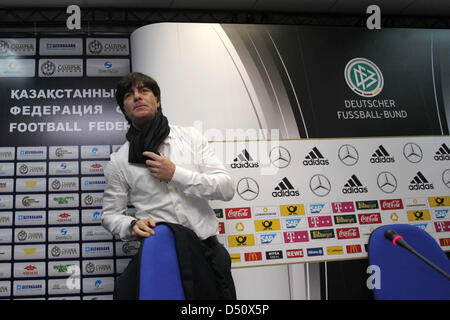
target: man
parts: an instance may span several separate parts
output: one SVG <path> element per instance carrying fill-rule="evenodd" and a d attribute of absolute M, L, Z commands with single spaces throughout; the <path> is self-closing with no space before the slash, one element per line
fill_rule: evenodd
<path fill-rule="evenodd" d="M 107 186 L 104 193 L 101 221 L 106 229 L 123 240 L 142 240 L 155 234 L 154 228 L 158 222 L 166 222 L 181 225 L 193 231 L 202 242 L 203 249 L 208 257 L 213 257 L 211 264 L 218 267 L 214 271 L 222 280 L 226 279 L 225 287 L 222 297 L 228 299 L 235 299 L 235 291 L 230 269 L 231 261 L 228 252 L 217 240 L 218 221 L 207 201 L 212 199 L 228 201 L 234 196 L 233 180 L 210 148 L 206 139 L 195 129 L 168 124 L 166 117 L 162 114 L 160 90 L 155 80 L 143 74 L 134 72 L 122 77 L 117 86 L 116 100 L 125 116 L 131 125 L 126 135 L 128 141 L 116 152 L 112 154 L 105 171 Z M 134 217 L 126 214 L 128 197 L 136 212 Z M 137 263 L 135 258 L 129 266 Z"/>

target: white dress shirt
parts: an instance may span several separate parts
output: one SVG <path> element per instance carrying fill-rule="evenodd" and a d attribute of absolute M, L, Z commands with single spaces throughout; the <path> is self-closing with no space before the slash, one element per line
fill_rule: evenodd
<path fill-rule="evenodd" d="M 130 222 L 136 218 L 141 219 L 152 218 L 157 222 L 168 222 L 180 224 L 193 230 L 200 239 L 205 239 L 218 233 L 218 221 L 213 210 L 209 205 L 208 200 L 217 200 L 230 201 L 234 195 L 234 184 L 232 179 L 221 162 L 215 155 L 205 138 L 195 128 L 170 125 L 170 133 L 159 149 L 160 153 L 171 160 L 176 166 L 172 180 L 168 183 L 162 182 L 151 176 L 148 167 L 143 164 L 132 164 L 128 162 L 129 142 L 127 141 L 117 152 L 113 153 L 104 173 L 107 185 L 103 198 L 103 208 L 101 217 L 102 225 L 113 234 L 118 236 L 123 240 L 134 240 L 131 234 Z M 131 203 L 136 209 L 135 217 L 126 214 L 128 197 Z"/>

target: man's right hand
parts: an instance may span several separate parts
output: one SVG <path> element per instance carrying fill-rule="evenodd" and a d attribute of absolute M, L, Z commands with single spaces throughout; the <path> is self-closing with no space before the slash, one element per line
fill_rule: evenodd
<path fill-rule="evenodd" d="M 156 227 L 156 223 L 152 218 L 149 218 L 145 219 L 139 220 L 133 225 L 132 230 L 132 236 L 133 236 L 139 239 L 140 238 L 146 238 L 150 236 L 155 234 L 154 230 L 152 228 Z"/>

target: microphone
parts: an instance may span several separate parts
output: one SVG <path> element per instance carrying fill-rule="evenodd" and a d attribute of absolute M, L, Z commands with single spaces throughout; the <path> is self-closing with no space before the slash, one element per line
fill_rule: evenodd
<path fill-rule="evenodd" d="M 395 230 L 389 229 L 384 232 L 384 234 L 385 238 L 393 243 L 393 244 L 397 246 L 398 245 L 410 251 L 413 250 L 411 246 L 403 239 L 403 237 L 398 234 Z"/>
<path fill-rule="evenodd" d="M 446 280 L 450 280 L 450 276 L 444 271 L 429 260 L 423 256 L 411 247 L 395 230 L 389 229 L 384 232 L 384 234 L 385 238 L 393 243 L 394 245 L 402 247 L 409 251 L 415 255 L 434 269 L 440 273 L 448 279 Z"/>

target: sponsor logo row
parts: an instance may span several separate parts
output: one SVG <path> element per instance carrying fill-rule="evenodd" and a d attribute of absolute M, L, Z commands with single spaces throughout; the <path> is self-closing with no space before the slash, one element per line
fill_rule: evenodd
<path fill-rule="evenodd" d="M 43 56 L 50 55 L 54 56 L 69 55 L 83 55 L 83 44 L 85 44 L 86 50 L 86 55 L 129 55 L 129 39 L 125 38 L 88 38 L 84 39 L 80 38 L 40 38 L 38 48 L 36 43 L 38 39 L 32 38 L 0 38 L 0 57 L 5 56 L 35 56 L 39 48 L 39 55 Z"/>
<path fill-rule="evenodd" d="M 53 295 L 64 295 L 81 294 L 81 293 L 93 295 L 107 293 L 112 293 L 114 290 L 114 277 L 79 277 L 75 279 L 59 279 L 37 280 L 24 280 L 4 281 L 0 281 L 0 297 L 7 297 L 11 296 L 18 297 L 36 296 Z"/>
<path fill-rule="evenodd" d="M 376 226 L 353 226 L 351 227 L 311 229 L 307 230 L 292 230 L 286 231 L 275 228 L 272 229 L 268 228 L 260 233 L 253 234 L 247 233 L 249 234 L 226 235 L 228 248 L 239 247 L 272 245 L 313 242 L 316 240 L 326 240 L 330 239 L 335 240 L 348 240 L 353 239 L 368 238 Z M 438 233 L 445 232 L 450 232 L 450 221 L 439 221 L 431 223 L 412 224 L 418 227 L 424 229 L 429 232 L 431 228 Z M 266 225 L 270 225 L 270 221 L 264 221 Z"/>
<path fill-rule="evenodd" d="M 83 258 L 87 259 L 91 258 L 114 257 L 127 257 L 135 255 L 138 251 L 139 247 L 139 242 L 127 242 L 117 241 L 115 242 L 86 242 L 81 244 L 79 243 L 61 243 L 39 244 L 33 244 L 0 245 L 0 261 L 19 261 L 42 260 L 48 259 L 52 260 L 63 259 L 74 259 Z"/>
<path fill-rule="evenodd" d="M 97 193 L 82 193 L 81 195 L 77 193 L 55 193 L 47 194 L 30 194 L 0 195 L 0 209 L 13 209 L 13 205 L 15 204 L 15 209 L 35 209 L 56 208 L 68 208 L 89 207 L 102 207 L 103 201 L 103 193 Z"/>
<path fill-rule="evenodd" d="M 259 251 L 240 253 L 234 253 L 230 254 L 232 263 L 259 261 L 268 261 L 277 262 L 274 260 L 286 260 L 298 258 L 315 257 L 319 257 L 343 254 L 354 254 L 363 253 L 363 245 L 359 244 L 351 244 L 342 246 L 338 245 L 325 247 L 318 247 L 291 249 L 264 251 Z"/>
<path fill-rule="evenodd" d="M 61 227 L 37 228 L 15 228 L 14 230 L 11 228 L 4 228 L 0 229 L 0 244 L 16 243 L 55 242 L 87 241 L 108 240 L 113 240 L 113 235 L 102 226 L 98 225 L 99 226 L 89 226 L 75 227 L 76 226 L 71 227 L 67 226 Z"/>
<path fill-rule="evenodd" d="M 81 174 L 86 175 L 103 175 L 108 161 L 101 161 L 97 160 L 95 161 L 81 161 L 80 163 L 77 161 L 52 161 L 48 162 L 48 168 L 47 166 L 47 162 L 18 162 L 16 165 L 11 162 L 0 162 L 0 178 L 17 176 L 15 177 L 46 176 L 46 175 L 53 176 L 62 175 L 60 176 L 77 175 Z M 33 182 L 25 183 L 26 180 L 22 180 L 24 185 L 22 191 L 26 192 L 37 184 Z M 58 190 L 58 184 L 53 188 Z M 6 188 L 5 184 L 2 188 L 2 189 Z M 5 180 L 3 184 L 8 183 Z M 51 186 L 50 180 L 49 185 Z"/>
<path fill-rule="evenodd" d="M 316 146 L 314 146 L 305 154 L 301 164 L 305 166 L 328 166 L 332 164 L 327 155 Z M 279 168 L 284 168 L 290 165 L 292 161 L 291 153 L 287 147 L 283 146 L 276 146 L 270 151 L 269 156 L 271 164 Z M 376 164 L 386 164 L 398 162 L 398 156 L 393 156 L 384 145 L 379 145 L 367 156 L 367 163 Z M 243 149 L 233 160 L 230 165 L 230 169 L 253 168 L 261 167 L 259 161 L 247 149 Z M 337 154 L 339 161 L 348 166 L 352 166 L 356 164 L 360 161 L 360 153 L 357 148 L 350 144 L 344 144 L 339 147 Z M 420 145 L 416 143 L 408 142 L 403 145 L 401 158 L 405 159 L 412 163 L 419 163 L 424 158 L 424 154 Z M 446 143 L 442 143 L 441 145 L 437 146 L 433 155 L 433 160 L 438 161 L 446 161 L 450 160 L 450 150 Z"/>
<path fill-rule="evenodd" d="M 220 234 L 236 234 L 283 230 L 299 230 L 332 227 L 343 227 L 351 225 L 361 225 L 359 226 L 397 223 L 401 223 L 422 222 L 427 223 L 436 222 L 439 227 L 441 222 L 445 223 L 450 208 L 434 210 L 432 219 L 429 209 L 403 212 L 386 212 L 382 213 L 378 212 L 359 214 L 337 214 L 333 216 L 324 215 L 324 216 L 295 217 L 278 219 L 263 219 L 227 221 L 220 221 L 219 226 Z"/>
<path fill-rule="evenodd" d="M 367 254 L 367 245 L 359 244 L 348 244 L 346 245 L 336 245 L 321 247 L 316 247 L 278 250 L 262 251 L 257 251 L 241 253 L 231 253 L 230 256 L 232 263 L 237 263 L 259 261 L 271 261 L 276 263 L 276 260 L 283 260 L 283 262 L 289 261 L 291 259 L 308 258 L 312 258 L 316 257 L 319 258 L 327 256 L 346 255 L 350 257 L 354 254 Z M 439 244 L 443 247 L 450 247 L 450 238 L 439 238 Z"/>
<path fill-rule="evenodd" d="M 10 193 L 17 192 L 15 193 L 28 192 L 43 192 L 48 191 L 52 192 L 69 191 L 73 191 L 104 190 L 106 186 L 106 179 L 102 176 L 100 177 L 81 177 L 80 179 L 77 177 L 64 177 L 42 178 L 27 178 L 5 179 L 0 179 L 0 193 Z"/>
<path fill-rule="evenodd" d="M 413 210 L 429 208 L 436 208 L 450 207 L 450 196 L 433 196 L 435 197 L 419 198 L 393 199 L 377 200 L 353 201 L 336 202 L 326 203 L 292 204 L 277 206 L 260 206 L 233 208 L 227 208 L 223 209 L 219 208 L 214 209 L 217 218 L 229 220 L 238 219 L 278 217 L 301 216 L 307 214 L 312 216 L 333 213 L 350 213 L 367 210 L 395 211 L 398 210 Z M 448 216 L 442 211 L 443 216 L 436 216 L 436 218 L 444 218 Z"/>
<path fill-rule="evenodd" d="M 86 59 L 86 62 L 82 59 L 38 59 L 38 76 L 47 78 L 60 77 L 120 77 L 126 75 L 130 70 L 130 59 L 114 59 L 110 58 L 94 59 Z M 35 65 L 36 61 L 33 59 L 0 59 L 0 77 L 35 77 Z M 86 63 L 86 70 L 83 68 Z"/>
<path fill-rule="evenodd" d="M 19 279 L 23 278 L 66 277 L 77 275 L 87 276 L 100 275 L 112 275 L 116 273 L 115 268 L 119 274 L 125 269 L 126 265 L 130 260 L 129 258 L 125 258 L 121 259 L 105 259 L 83 260 L 82 261 L 76 260 L 41 262 L 32 261 L 8 263 L 0 263 L 0 279 L 8 279 L 12 278 Z"/>
<path fill-rule="evenodd" d="M 46 146 L 22 147 L 0 147 L 0 161 L 23 160 L 23 161 L 30 160 L 65 160 L 88 159 L 109 159 L 111 151 L 109 145 L 82 145 L 79 151 L 79 146 L 51 146 L 47 148 Z M 118 146 L 113 146 L 114 151 Z"/>
<path fill-rule="evenodd" d="M 100 224 L 101 210 L 99 209 L 82 209 L 80 214 L 80 210 L 76 209 L 74 210 L 49 210 L 48 212 L 45 210 L 38 210 L 16 211 L 14 213 L 11 211 L 0 211 L 0 227 L 5 227 L 14 225 L 17 226 L 32 226 L 55 225 L 72 225 L 80 223 L 80 216 L 82 224 Z"/>
<path fill-rule="evenodd" d="M 405 181 L 398 180 L 396 176 L 390 172 L 386 171 L 378 172 L 376 180 L 376 184 L 379 190 L 387 194 L 393 193 L 400 186 L 404 187 L 411 191 L 429 191 L 435 189 L 435 182 L 431 181 L 420 171 L 413 173 L 410 178 L 404 179 Z M 362 180 L 356 174 L 352 174 L 348 178 L 344 179 L 338 188 L 342 195 L 361 195 L 368 194 L 370 191 L 367 182 Z M 247 176 L 238 180 L 236 186 L 236 194 L 244 200 L 249 201 L 255 200 L 260 194 L 261 190 L 259 183 L 253 178 Z M 273 187 L 271 193 L 267 193 L 263 196 L 270 196 L 274 198 L 282 198 L 297 197 L 301 196 L 298 186 L 288 177 L 284 177 L 277 183 Z M 307 183 L 311 192 L 318 197 L 324 197 L 330 194 L 332 190 L 332 184 L 329 178 L 323 174 L 316 174 L 311 177 Z M 441 183 L 450 189 L 450 169 L 446 169 L 441 174 Z"/>

